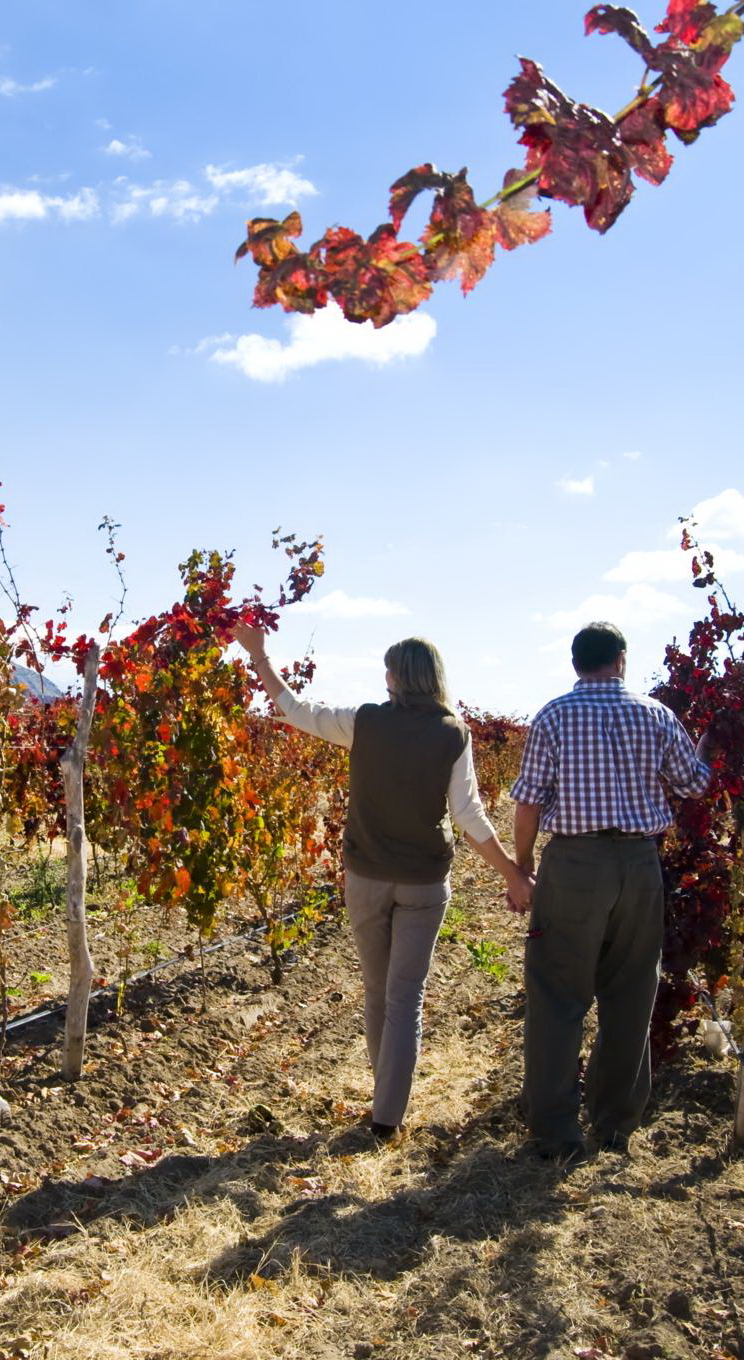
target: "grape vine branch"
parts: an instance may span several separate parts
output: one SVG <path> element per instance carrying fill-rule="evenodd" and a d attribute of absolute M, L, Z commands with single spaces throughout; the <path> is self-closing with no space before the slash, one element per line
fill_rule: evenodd
<path fill-rule="evenodd" d="M 658 186 L 666 179 L 674 160 L 666 144 L 669 133 L 687 145 L 731 110 L 735 95 L 720 72 L 744 34 L 744 4 L 740 1 L 721 12 L 707 0 L 670 0 L 665 17 L 655 28 L 665 39 L 656 45 L 630 8 L 606 4 L 593 5 L 585 17 L 585 34 L 617 34 L 639 55 L 645 68 L 637 93 L 614 117 L 570 98 L 530 59 L 520 58 L 521 70 L 505 91 L 505 107 L 527 153 L 523 167 L 507 170 L 501 190 L 483 203 L 477 203 L 465 167 L 456 174 L 441 172 L 427 161 L 398 178 L 390 188 L 389 218 L 366 239 L 347 227 L 332 227 L 304 252 L 293 243 L 303 230 L 300 214 L 294 210 L 285 219 L 255 218 L 247 222 L 247 234 L 236 253 L 236 261 L 250 255 L 259 270 L 252 303 L 261 308 L 279 304 L 285 311 L 311 314 L 335 300 L 348 321 L 383 327 L 428 299 L 438 281 L 459 278 L 464 295 L 471 291 L 493 264 L 497 247 L 507 251 L 540 240 L 551 231 L 551 210 L 535 211 L 532 206 L 534 196 L 582 207 L 589 227 L 603 234 L 613 226 L 635 192 L 634 175 Z M 424 191 L 434 191 L 434 203 L 419 244 L 399 239 L 398 233 L 411 203 Z"/>

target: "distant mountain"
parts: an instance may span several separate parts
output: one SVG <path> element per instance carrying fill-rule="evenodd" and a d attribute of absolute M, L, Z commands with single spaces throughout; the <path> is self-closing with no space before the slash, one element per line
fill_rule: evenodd
<path fill-rule="evenodd" d="M 36 699 L 40 699 L 47 703 L 59 698 L 63 697 L 63 692 L 52 682 L 48 678 L 40 676 L 37 672 L 17 664 L 13 665 L 13 682 L 19 689 L 28 691 L 30 695 Z"/>

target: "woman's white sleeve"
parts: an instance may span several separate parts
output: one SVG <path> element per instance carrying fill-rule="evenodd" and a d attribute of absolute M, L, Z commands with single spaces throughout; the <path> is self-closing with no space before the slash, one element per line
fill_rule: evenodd
<path fill-rule="evenodd" d="M 286 721 L 295 728 L 348 749 L 352 747 L 356 708 L 335 708 L 321 703 L 299 700 L 286 686 L 277 699 L 276 703 Z"/>
<path fill-rule="evenodd" d="M 462 831 L 470 834 L 477 843 L 481 844 L 496 833 L 486 815 L 480 798 L 473 761 L 471 740 L 469 733 L 466 747 L 453 766 L 448 789 L 448 801 L 451 818 Z"/>

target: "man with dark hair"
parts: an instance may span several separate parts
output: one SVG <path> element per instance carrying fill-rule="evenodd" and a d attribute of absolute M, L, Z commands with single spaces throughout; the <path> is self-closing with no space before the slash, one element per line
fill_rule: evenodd
<path fill-rule="evenodd" d="M 551 834 L 537 873 L 525 958 L 526 993 L 524 1111 L 540 1155 L 565 1162 L 583 1158 L 586 1151 L 579 1125 L 579 1060 L 584 1018 L 596 996 L 599 1025 L 585 1076 L 585 1100 L 598 1146 L 626 1150 L 630 1134 L 638 1126 L 650 1092 L 649 1026 L 658 983 L 663 925 L 663 891 L 656 839 L 672 822 L 664 785 L 683 797 L 701 797 L 709 783 L 708 736 L 703 735 L 696 750 L 675 715 L 658 701 L 629 693 L 625 688 L 626 642 L 616 626 L 600 621 L 581 630 L 572 641 L 572 658 L 578 679 L 571 691 L 545 705 L 531 724 L 519 776 L 510 793 L 515 802 L 515 845 L 517 862 L 528 874 L 534 872 L 534 847 L 538 829 Z"/>
<path fill-rule="evenodd" d="M 572 660 L 577 674 L 592 674 L 602 667 L 614 663 L 621 653 L 627 653 L 627 645 L 623 634 L 611 623 L 590 624 L 581 630 L 575 637 L 572 644 Z"/>

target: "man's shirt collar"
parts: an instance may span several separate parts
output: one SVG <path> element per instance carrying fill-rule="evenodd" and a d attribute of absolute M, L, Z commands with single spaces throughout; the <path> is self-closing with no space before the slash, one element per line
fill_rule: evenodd
<path fill-rule="evenodd" d="M 599 680 L 583 677 L 578 678 L 573 687 L 573 691 L 611 694 L 619 693 L 625 690 L 624 680 L 620 676 Z"/>

